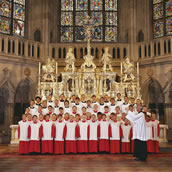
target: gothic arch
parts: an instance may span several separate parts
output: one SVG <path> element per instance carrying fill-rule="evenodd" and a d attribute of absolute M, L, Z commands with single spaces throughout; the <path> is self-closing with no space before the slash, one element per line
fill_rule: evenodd
<path fill-rule="evenodd" d="M 164 120 L 163 119 L 164 113 L 164 96 L 163 89 L 161 85 L 158 80 L 155 79 L 151 77 L 147 79 L 144 83 L 142 89 L 142 94 L 144 102 L 149 108 L 150 109 L 156 109 L 158 111 L 160 119 Z"/>
<path fill-rule="evenodd" d="M 28 78 L 23 79 L 18 85 L 16 89 L 14 101 L 15 102 L 14 115 L 14 121 L 15 123 L 19 121 L 21 119 L 21 115 L 24 113 L 25 109 L 25 108 L 29 106 L 29 101 L 33 99 L 34 99 L 36 92 L 36 86 L 34 82 L 33 82 L 31 78 L 27 77 Z"/>

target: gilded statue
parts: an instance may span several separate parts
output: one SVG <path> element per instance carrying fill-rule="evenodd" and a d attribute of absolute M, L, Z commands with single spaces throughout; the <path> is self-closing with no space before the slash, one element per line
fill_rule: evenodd
<path fill-rule="evenodd" d="M 67 53 L 65 61 L 66 65 L 65 70 L 67 72 L 74 72 L 75 70 L 74 61 L 75 63 L 75 57 L 73 53 L 73 49 L 71 48 L 70 47 Z"/>
<path fill-rule="evenodd" d="M 134 73 L 134 64 L 131 63 L 129 58 L 127 57 L 125 60 L 125 62 L 124 60 L 122 65 L 123 65 L 124 80 L 124 82 L 129 81 L 134 81 L 135 78 Z"/>

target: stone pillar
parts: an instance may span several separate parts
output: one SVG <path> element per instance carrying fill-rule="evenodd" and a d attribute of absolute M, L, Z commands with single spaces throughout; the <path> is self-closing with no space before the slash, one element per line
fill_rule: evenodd
<path fill-rule="evenodd" d="M 129 37 L 130 49 L 131 59 L 135 60 L 136 57 L 137 59 L 137 51 L 135 51 L 135 50 L 137 46 L 133 44 L 137 43 L 136 42 L 136 33 L 137 35 L 136 28 L 136 0 L 130 0 L 130 8 L 129 6 L 130 10 L 129 8 L 130 14 L 129 12 L 130 16 L 130 22 L 129 33 Z"/>

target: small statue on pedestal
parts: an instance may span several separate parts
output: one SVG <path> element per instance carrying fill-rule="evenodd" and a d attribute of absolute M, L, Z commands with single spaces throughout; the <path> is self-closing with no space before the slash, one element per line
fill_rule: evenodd
<path fill-rule="evenodd" d="M 111 63 L 113 62 L 111 61 L 112 57 L 110 53 L 109 55 L 109 48 L 107 47 L 106 46 L 105 51 L 102 57 L 101 61 L 103 64 L 103 69 L 104 73 L 106 70 L 106 72 L 108 71 L 112 72 L 113 71 L 112 68 Z"/>
<path fill-rule="evenodd" d="M 75 58 L 73 53 L 73 49 L 71 48 L 70 47 L 66 56 L 65 62 L 66 64 L 65 71 L 68 72 L 74 72 L 75 70 L 74 61 L 75 63 Z"/>

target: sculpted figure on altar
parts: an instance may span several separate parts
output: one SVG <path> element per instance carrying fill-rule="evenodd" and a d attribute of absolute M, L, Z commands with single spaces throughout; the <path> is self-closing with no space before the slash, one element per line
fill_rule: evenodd
<path fill-rule="evenodd" d="M 104 71 L 108 71 L 112 72 L 113 70 L 112 69 L 112 65 L 111 67 L 112 59 L 111 61 L 112 57 L 110 53 L 109 55 L 109 48 L 107 47 L 106 46 L 105 51 L 102 57 L 101 61 L 103 64 L 103 71 L 106 72 Z"/>
<path fill-rule="evenodd" d="M 84 62 L 81 66 L 82 71 L 85 72 L 95 72 L 96 68 L 96 66 L 93 61 L 94 57 L 89 53 L 83 57 L 85 61 Z"/>
<path fill-rule="evenodd" d="M 47 64 L 42 66 L 43 76 L 43 81 L 49 81 L 54 82 L 55 78 L 55 76 L 54 76 L 56 68 L 55 61 L 54 59 L 48 58 L 46 63 Z"/>
<path fill-rule="evenodd" d="M 70 47 L 67 53 L 65 61 L 66 65 L 65 70 L 67 72 L 74 72 L 75 70 L 74 61 L 75 63 L 75 57 L 73 53 L 73 49 L 71 48 Z"/>
<path fill-rule="evenodd" d="M 124 80 L 124 82 L 129 81 L 133 81 L 135 79 L 134 72 L 134 64 L 131 63 L 129 58 L 127 57 L 123 63 L 122 65 L 123 65 Z"/>

